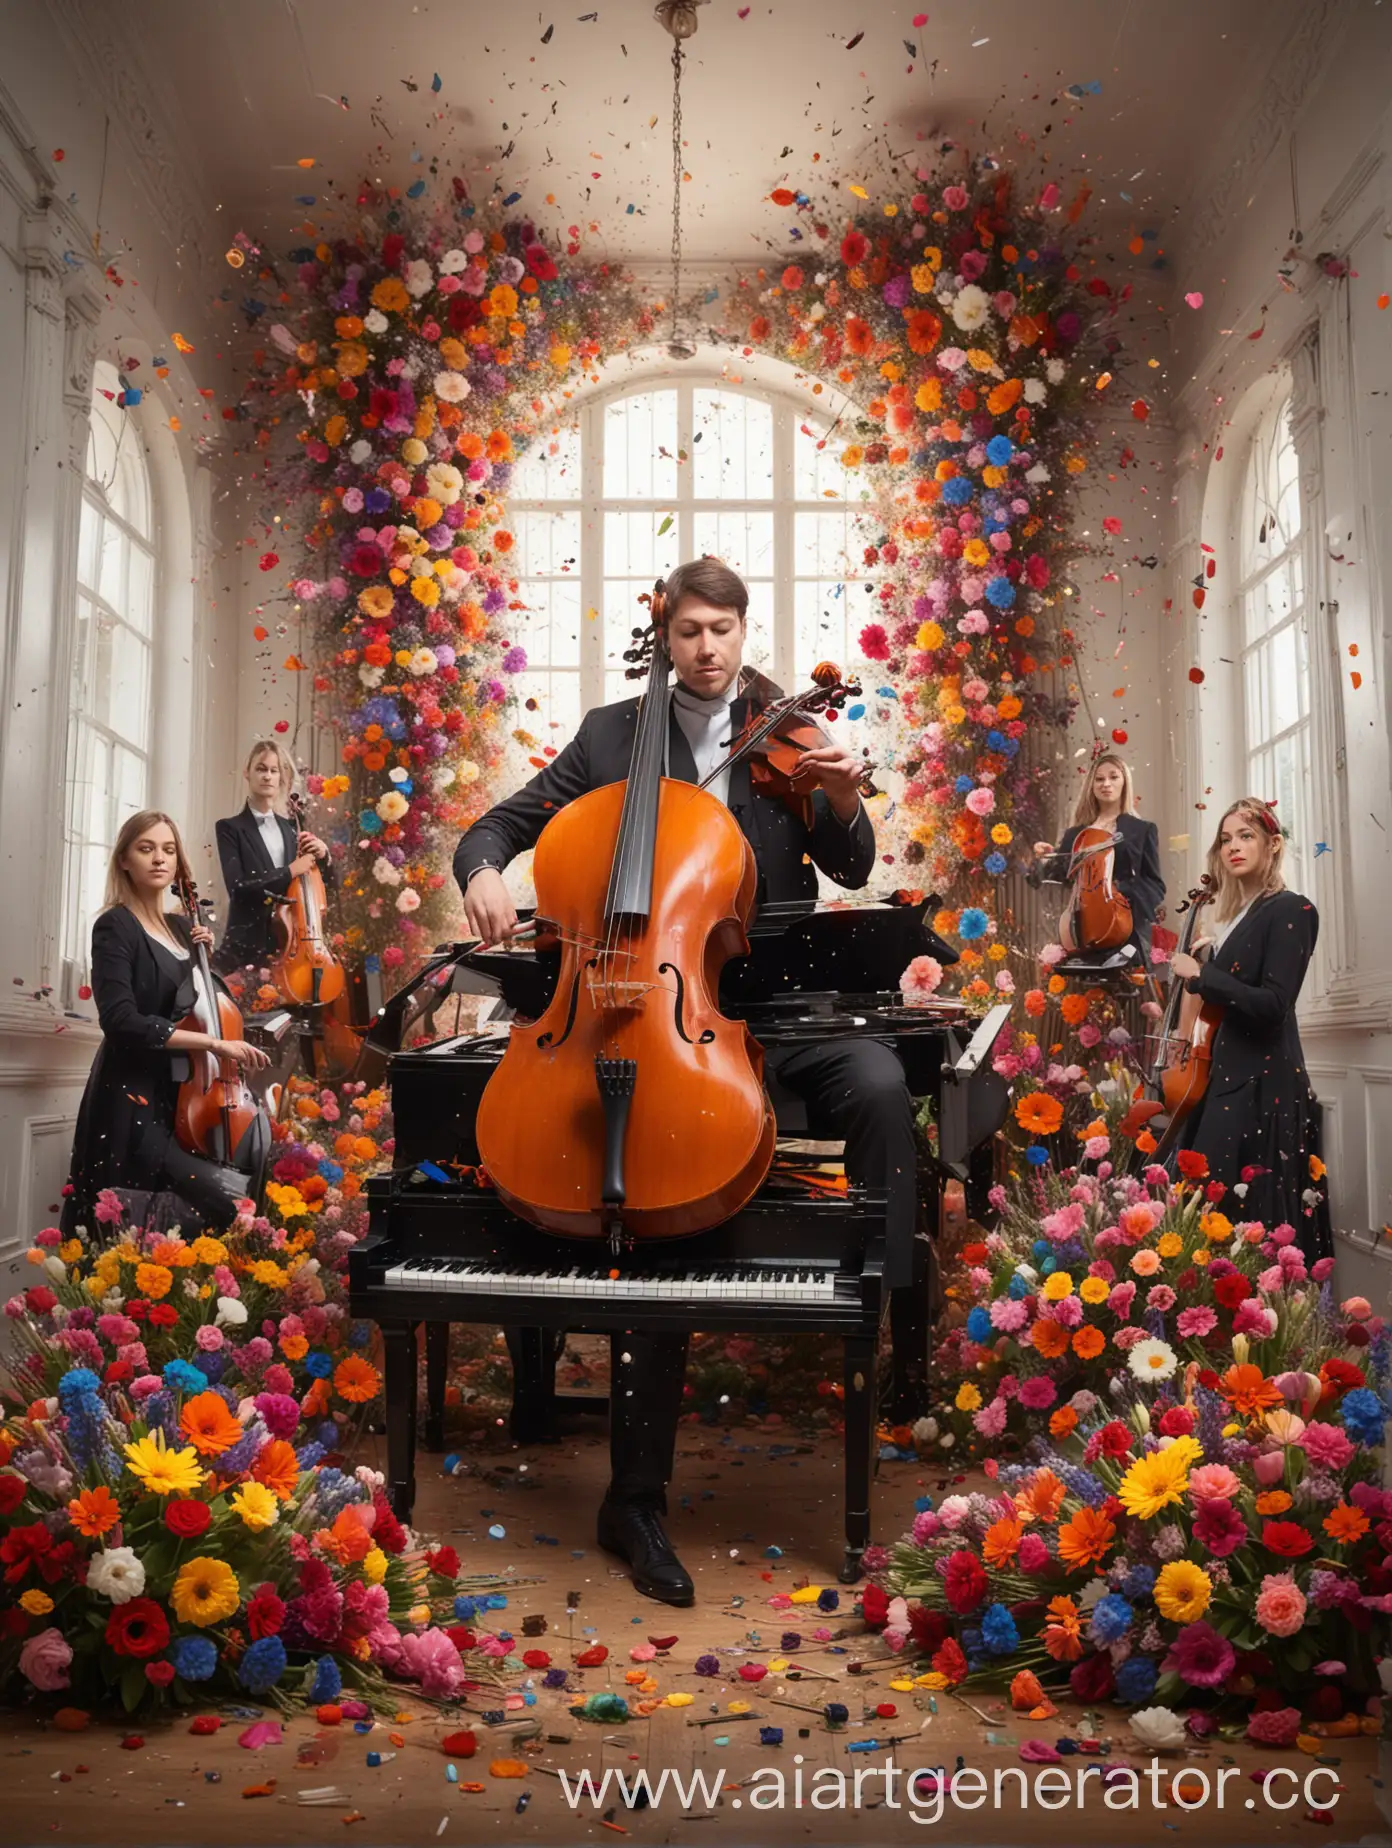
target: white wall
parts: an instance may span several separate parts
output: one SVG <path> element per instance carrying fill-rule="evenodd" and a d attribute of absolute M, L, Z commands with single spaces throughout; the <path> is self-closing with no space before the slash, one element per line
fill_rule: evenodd
<path fill-rule="evenodd" d="M 1392 284 L 1392 15 L 1385 8 L 1310 2 L 1253 115 L 1233 125 L 1178 239 L 1178 292 L 1202 291 L 1202 309 L 1175 308 L 1172 372 L 1179 386 L 1174 413 L 1175 550 L 1168 589 L 1179 617 L 1160 636 L 1165 691 L 1179 741 L 1166 820 L 1181 865 L 1194 877 L 1223 804 L 1241 792 L 1241 717 L 1231 594 L 1237 554 L 1230 513 L 1251 424 L 1282 373 L 1294 380 L 1293 423 L 1301 460 L 1314 712 L 1312 807 L 1315 835 L 1332 849 L 1314 863 L 1311 895 L 1321 912 L 1321 942 L 1301 1006 L 1302 1035 L 1312 1079 L 1325 1107 L 1335 1225 L 1366 1230 L 1392 1219 L 1392 787 L 1389 782 L 1389 524 L 1392 520 L 1392 313 L 1375 305 Z M 1202 542 L 1213 546 L 1218 568 L 1201 615 L 1191 605 L 1192 580 L 1203 570 Z M 1356 274 L 1335 280 L 1313 258 L 1342 257 Z M 1188 680 L 1195 664 L 1206 670 L 1201 688 Z"/>
<path fill-rule="evenodd" d="M 98 358 L 142 361 L 130 378 L 145 390 L 144 403 L 128 412 L 144 445 L 154 493 L 158 553 L 152 799 L 183 820 L 199 875 L 209 873 L 208 765 L 228 749 L 232 702 L 207 704 L 207 663 L 226 645 L 231 609 L 210 610 L 211 483 L 203 452 L 220 425 L 198 389 L 221 386 L 215 355 L 219 332 L 208 306 L 221 284 L 206 239 L 216 219 L 196 195 L 195 165 L 166 139 L 147 76 L 120 37 L 118 15 L 81 15 L 67 0 L 24 0 L 7 8 L 0 34 L 0 348 L 6 355 L 4 416 L 0 418 L 0 593 L 5 611 L 0 673 L 0 937 L 0 1270 L 0 1292 L 26 1273 L 21 1254 L 35 1230 L 54 1219 L 85 1073 L 100 1036 L 95 1026 L 58 1010 L 66 769 L 77 531 L 93 368 Z M 172 345 L 175 331 L 196 347 L 197 378 Z M 168 378 L 155 379 L 150 361 L 168 360 Z"/>

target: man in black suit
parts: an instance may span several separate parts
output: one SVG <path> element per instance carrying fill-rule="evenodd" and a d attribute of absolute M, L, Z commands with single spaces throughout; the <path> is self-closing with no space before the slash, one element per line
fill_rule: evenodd
<path fill-rule="evenodd" d="M 695 1589 L 662 1530 L 684 1382 L 687 1338 L 632 1332 L 616 1342 L 611 1404 L 611 1483 L 599 1516 L 599 1544 L 628 1561 L 637 1590 L 669 1604 L 693 1603 Z M 893 1049 L 877 1042 L 848 1039 L 770 1050 L 767 1066 L 845 1136 L 847 1174 L 855 1181 L 889 1190 L 885 1286 L 909 1282 L 916 1203 L 913 1113 L 902 1070 Z M 707 557 L 681 566 L 667 579 L 668 643 L 676 675 L 669 726 L 667 775 L 700 782 L 721 763 L 744 718 L 743 702 L 735 697 L 746 633 L 747 589 L 739 575 Z M 470 929 L 487 944 L 505 942 L 516 927 L 516 911 L 501 874 L 511 859 L 535 844 L 552 814 L 588 791 L 626 779 L 636 728 L 637 698 L 587 712 L 573 741 L 518 793 L 498 804 L 467 830 L 453 862 Z M 752 845 L 759 871 L 757 903 L 816 897 L 818 868 L 843 887 L 862 888 L 875 865 L 874 831 L 857 794 L 865 766 L 837 743 L 808 752 L 804 762 L 818 783 L 811 829 L 782 802 L 752 791 L 747 762 L 716 778 L 709 790 L 728 806 Z"/>
<path fill-rule="evenodd" d="M 281 811 L 294 786 L 295 769 L 287 752 L 273 740 L 259 740 L 252 748 L 243 771 L 249 798 L 237 815 L 216 822 L 216 837 L 223 880 L 229 899 L 227 926 L 213 964 L 221 972 L 268 962 L 278 951 L 273 923 L 275 907 L 289 892 L 292 879 L 318 861 L 327 886 L 333 884 L 333 871 L 326 842 L 306 830 L 297 830 Z"/>

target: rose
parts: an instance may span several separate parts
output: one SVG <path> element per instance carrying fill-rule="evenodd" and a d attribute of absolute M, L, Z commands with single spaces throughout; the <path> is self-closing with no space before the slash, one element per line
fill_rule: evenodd
<path fill-rule="evenodd" d="M 68 1670 L 73 1658 L 72 1648 L 56 1627 L 49 1627 L 27 1640 L 20 1651 L 19 1666 L 21 1672 L 38 1691 L 53 1692 L 70 1686 Z"/>
<path fill-rule="evenodd" d="M 87 1589 L 99 1596 L 105 1597 L 118 1607 L 139 1598 L 145 1589 L 146 1576 L 144 1565 L 130 1546 L 119 1546 L 98 1551 L 89 1562 L 87 1577 Z"/>
<path fill-rule="evenodd" d="M 117 1655 L 141 1659 L 155 1656 L 167 1646 L 169 1639 L 169 1627 L 164 1611 L 152 1598 L 138 1597 L 114 1609 L 105 1629 L 105 1640 Z"/>
<path fill-rule="evenodd" d="M 194 1499 L 180 1499 L 169 1502 L 164 1515 L 165 1523 L 169 1530 L 181 1539 L 190 1539 L 200 1537 L 210 1525 L 211 1511 L 207 1504 Z"/>
<path fill-rule="evenodd" d="M 1177 1749 L 1186 1743 L 1184 1722 L 1169 1708 L 1157 1706 L 1143 1709 L 1130 1714 L 1128 1724 L 1143 1750 L 1160 1751 Z"/>

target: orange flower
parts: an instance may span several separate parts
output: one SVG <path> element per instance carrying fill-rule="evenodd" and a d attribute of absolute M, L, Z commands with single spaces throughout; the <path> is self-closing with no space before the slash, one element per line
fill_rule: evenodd
<path fill-rule="evenodd" d="M 311 1383 L 301 1403 L 302 1414 L 306 1419 L 322 1417 L 329 1412 L 331 1401 L 331 1389 L 327 1379 L 315 1379 Z"/>
<path fill-rule="evenodd" d="M 351 1505 L 340 1512 L 331 1529 L 320 1529 L 313 1538 L 322 1551 L 332 1556 L 342 1565 L 354 1564 L 363 1560 L 372 1547 L 372 1536 L 355 1514 Z"/>
<path fill-rule="evenodd" d="M 848 351 L 859 356 L 864 356 L 871 351 L 873 344 L 873 333 L 867 322 L 856 316 L 848 316 L 846 324 L 846 343 Z"/>
<path fill-rule="evenodd" d="M 299 1480 L 299 1465 L 292 1445 L 287 1440 L 276 1438 L 266 1443 L 256 1457 L 251 1473 L 254 1479 L 262 1483 L 282 1502 L 288 1502 L 293 1496 Z"/>
<path fill-rule="evenodd" d="M 293 1361 L 303 1359 L 308 1351 L 308 1341 L 304 1335 L 281 1334 L 278 1345 L 286 1358 Z"/>
<path fill-rule="evenodd" d="M 1370 1523 L 1368 1517 L 1361 1509 L 1346 1503 L 1340 1503 L 1333 1508 L 1323 1521 L 1324 1530 L 1336 1544 L 1345 1545 L 1355 1543 L 1368 1531 Z"/>
<path fill-rule="evenodd" d="M 1010 1684 L 1011 1706 L 1018 1711 L 1027 1711 L 1040 1705 L 1044 1699 L 1043 1688 L 1033 1671 L 1027 1669 L 1017 1672 Z"/>
<path fill-rule="evenodd" d="M 209 1391 L 195 1395 L 185 1403 L 181 1415 L 181 1430 L 201 1456 L 218 1456 L 238 1443 L 243 1435 L 242 1426 L 220 1396 Z"/>
<path fill-rule="evenodd" d="M 1089 1004 L 1086 996 L 1079 994 L 1067 994 L 1060 1003 L 1060 1012 L 1066 1024 L 1076 1027 L 1086 1019 Z"/>
<path fill-rule="evenodd" d="M 1019 1507 L 1041 1523 L 1051 1525 L 1056 1521 L 1066 1490 L 1062 1481 L 1049 1468 L 1041 1468 L 1036 1473 L 1029 1485 L 1016 1499 Z"/>
<path fill-rule="evenodd" d="M 1077 1661 L 1082 1655 L 1079 1612 L 1072 1598 L 1065 1596 L 1055 1596 L 1048 1604 L 1048 1621 L 1043 1634 L 1044 1646 L 1055 1661 Z"/>
<path fill-rule="evenodd" d="M 1051 1135 L 1057 1131 L 1062 1121 L 1063 1107 L 1057 1100 L 1043 1092 L 1033 1092 L 1020 1099 L 1015 1105 L 1015 1114 L 1018 1122 L 1029 1134 L 1038 1136 Z"/>
<path fill-rule="evenodd" d="M 1257 1513 L 1264 1516 L 1275 1516 L 1287 1512 L 1293 1504 L 1292 1498 L 1285 1490 L 1269 1490 L 1256 1498 L 1255 1507 Z"/>
<path fill-rule="evenodd" d="M 369 1402 L 377 1396 L 381 1386 L 381 1379 L 377 1370 L 362 1356 L 351 1355 L 338 1364 L 333 1377 L 334 1387 L 340 1396 L 351 1403 L 360 1404 Z"/>
<path fill-rule="evenodd" d="M 1327 1172 L 1326 1164 L 1317 1155 L 1312 1155 L 1308 1158 L 1310 1178 L 1316 1182 L 1323 1179 Z"/>
<path fill-rule="evenodd" d="M 1078 1415 L 1072 1406 L 1066 1404 L 1055 1409 L 1050 1417 L 1049 1424 L 1050 1434 L 1058 1441 L 1070 1436 L 1078 1424 Z"/>
<path fill-rule="evenodd" d="M 1094 1359 L 1104 1350 L 1105 1338 L 1100 1330 L 1090 1325 L 1085 1325 L 1076 1330 L 1072 1337 L 1072 1348 L 1079 1358 L 1086 1360 Z"/>
<path fill-rule="evenodd" d="M 987 1565 L 998 1568 L 1006 1566 L 1015 1558 L 1022 1535 L 1021 1523 L 1014 1518 L 1004 1517 L 992 1523 L 983 1535 L 982 1552 Z"/>
<path fill-rule="evenodd" d="M 100 1538 L 121 1519 L 119 1504 L 104 1485 L 93 1489 L 84 1489 L 66 1507 L 72 1524 L 82 1536 L 91 1539 Z"/>
<path fill-rule="evenodd" d="M 1068 1349 L 1070 1341 L 1069 1331 L 1060 1323 L 1049 1317 L 1039 1317 L 1031 1329 L 1030 1340 L 1038 1352 L 1046 1359 L 1060 1358 Z"/>
<path fill-rule="evenodd" d="M 1046 1011 L 1047 999 L 1042 989 L 1034 988 L 1027 991 L 1024 996 L 1024 1005 L 1026 1013 L 1032 1017 L 1038 1018 Z"/>
<path fill-rule="evenodd" d="M 164 1266 L 142 1261 L 137 1267 L 135 1275 L 136 1286 L 142 1297 L 158 1301 L 168 1294 L 173 1282 L 171 1270 Z"/>
<path fill-rule="evenodd" d="M 919 309 L 906 313 L 908 343 L 912 352 L 919 354 L 929 354 L 936 348 L 942 332 L 942 323 L 937 315 L 926 309 Z"/>
<path fill-rule="evenodd" d="M 1090 1507 L 1083 1507 L 1067 1522 L 1061 1525 L 1058 1531 L 1059 1558 L 1072 1570 L 1076 1571 L 1104 1559 L 1116 1532 L 1115 1524 L 1104 1514 Z"/>
<path fill-rule="evenodd" d="M 1140 1153 L 1149 1155 L 1155 1153 L 1159 1145 L 1157 1141 L 1148 1130 L 1142 1130 L 1135 1140 L 1135 1146 Z"/>
<path fill-rule="evenodd" d="M 1281 1392 L 1274 1382 L 1267 1379 L 1259 1366 L 1249 1363 L 1231 1366 L 1223 1375 L 1220 1382 L 1220 1391 L 1236 1411 L 1250 1416 L 1267 1410 L 1281 1401 Z"/>

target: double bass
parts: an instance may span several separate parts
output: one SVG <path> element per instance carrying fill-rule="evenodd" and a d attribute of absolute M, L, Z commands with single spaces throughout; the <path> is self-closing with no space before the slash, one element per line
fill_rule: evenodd
<path fill-rule="evenodd" d="M 1224 1014 L 1221 1006 L 1189 992 L 1183 981 L 1171 980 L 1165 1010 L 1155 1036 L 1155 1050 L 1141 1095 L 1133 1102 L 1121 1126 L 1121 1134 L 1133 1139 L 1154 1117 L 1164 1114 L 1167 1124 L 1158 1152 L 1165 1152 L 1173 1145 L 1179 1125 L 1195 1110 L 1206 1092 L 1211 1070 L 1213 1041 Z M 1190 955 L 1200 912 L 1216 895 L 1212 876 L 1206 873 L 1179 909 L 1185 914 L 1176 953 Z"/>
<path fill-rule="evenodd" d="M 1130 903 L 1115 883 L 1114 870 L 1116 836 L 1110 827 L 1094 824 L 1080 829 L 1072 847 L 1068 872 L 1071 888 L 1069 902 L 1059 924 L 1060 941 L 1069 953 L 1118 949 L 1131 938 L 1134 926 Z"/>
<path fill-rule="evenodd" d="M 273 1139 L 268 1112 L 249 1087 L 239 1064 L 205 1049 L 188 1053 L 192 1073 L 179 1087 L 175 1117 L 175 1138 L 184 1150 L 249 1176 L 253 1193 L 256 1189 Z M 242 1015 L 224 985 L 211 969 L 206 944 L 193 945 L 192 968 L 195 997 L 193 1010 L 177 1025 L 181 1028 L 222 1040 L 241 1040 L 246 1036 Z M 199 895 L 191 877 L 177 880 L 175 888 L 190 923 L 198 923 L 201 916 Z"/>
<path fill-rule="evenodd" d="M 327 901 L 323 879 L 317 865 L 293 877 L 287 894 L 276 908 L 275 921 L 281 947 L 271 966 L 273 979 L 283 999 L 290 1004 L 315 1006 L 337 1002 L 345 993 L 346 976 L 327 939 L 325 922 Z M 304 829 L 304 807 L 299 794 L 290 794 L 291 815 L 298 836 Z"/>
<path fill-rule="evenodd" d="M 650 597 L 650 623 L 625 656 L 646 679 L 627 780 L 586 793 L 557 812 L 540 836 L 532 863 L 538 916 L 562 953 L 554 997 L 539 1019 L 513 1024 L 505 1053 L 483 1092 L 475 1126 L 482 1165 L 504 1202 L 518 1215 L 553 1233 L 608 1238 L 616 1252 L 630 1239 L 681 1236 L 714 1226 L 738 1211 L 761 1185 L 773 1157 L 776 1123 L 763 1083 L 763 1051 L 745 1026 L 720 1014 L 716 989 L 724 962 L 749 950 L 745 929 L 753 907 L 758 874 L 751 846 L 728 809 L 704 789 L 663 775 L 670 697 L 665 589 L 660 579 Z"/>

